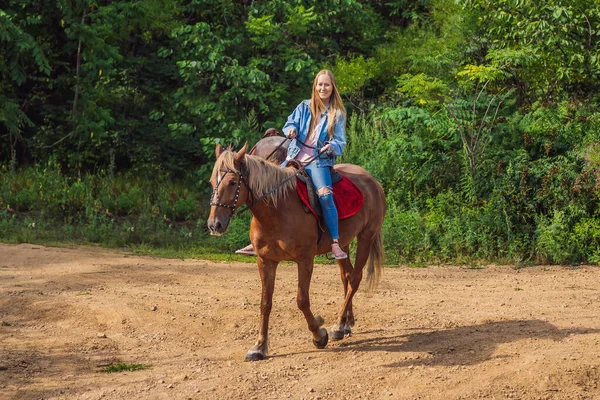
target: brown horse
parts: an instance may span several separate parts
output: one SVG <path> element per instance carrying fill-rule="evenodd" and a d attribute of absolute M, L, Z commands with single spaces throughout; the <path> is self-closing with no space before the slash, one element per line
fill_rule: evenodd
<path fill-rule="evenodd" d="M 259 157 L 247 154 L 245 145 L 238 153 L 224 149 L 217 143 L 216 150 L 217 160 L 214 167 L 211 179 L 213 190 L 210 213 L 207 223 L 211 234 L 218 235 L 224 233 L 235 210 L 245 203 L 253 214 L 250 231 L 250 239 L 257 253 L 257 262 L 262 285 L 261 307 L 258 339 L 255 345 L 247 352 L 246 359 L 252 361 L 265 359 L 268 348 L 268 327 L 277 266 L 281 260 L 294 261 L 298 266 L 298 281 L 297 304 L 305 317 L 316 348 L 324 348 L 329 340 L 327 330 L 321 327 L 324 319 L 314 316 L 310 308 L 309 291 L 315 255 L 327 253 L 331 247 L 331 239 L 326 232 L 318 243 L 318 222 L 312 214 L 305 212 L 296 191 L 295 169 L 281 168 Z M 339 221 L 340 244 L 345 252 L 349 252 L 349 244 L 356 236 L 357 248 L 354 268 L 349 259 L 338 260 L 345 295 L 345 299 L 337 321 L 331 329 L 332 338 L 338 340 L 351 333 L 350 327 L 354 325 L 354 316 L 352 310 L 352 299 L 359 287 L 363 274 L 363 267 L 367 264 L 367 282 L 370 287 L 376 286 L 383 266 L 384 255 L 381 229 L 386 209 L 385 197 L 382 187 L 370 174 L 360 167 L 348 164 L 336 165 L 335 169 L 348 178 L 362 190 L 365 200 L 362 209 L 353 216 Z M 285 180 L 283 185 L 260 201 L 255 201 Z"/>

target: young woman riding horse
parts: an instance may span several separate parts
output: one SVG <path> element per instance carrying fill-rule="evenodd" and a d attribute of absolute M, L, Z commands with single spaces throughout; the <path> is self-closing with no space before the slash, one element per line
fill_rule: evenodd
<path fill-rule="evenodd" d="M 328 341 L 328 331 L 322 327 L 323 318 L 313 316 L 310 305 L 309 291 L 315 255 L 334 251 L 331 236 L 325 235 L 320 240 L 318 221 L 312 214 L 305 212 L 302 202 L 296 191 L 296 171 L 292 168 L 282 168 L 259 157 L 246 154 L 246 146 L 236 153 L 216 145 L 217 158 L 211 178 L 213 190 L 210 213 L 207 224 L 212 235 L 219 235 L 225 232 L 231 218 L 238 208 L 245 204 L 253 214 L 250 230 L 250 238 L 257 254 L 257 262 L 262 285 L 259 331 L 256 344 L 247 352 L 246 359 L 252 361 L 265 359 L 268 349 L 268 329 L 277 267 L 280 261 L 286 260 L 295 262 L 298 266 L 298 280 L 297 305 L 304 315 L 313 338 L 313 344 L 318 348 L 324 348 Z M 367 283 L 371 286 L 376 285 L 382 268 L 384 254 L 381 229 L 386 209 L 385 197 L 382 186 L 366 171 L 356 165 L 342 164 L 335 166 L 335 170 L 350 180 L 364 194 L 364 202 L 358 213 L 339 221 L 339 245 L 342 253 L 348 253 L 351 240 L 357 238 L 356 257 L 354 267 L 348 257 L 338 259 L 344 291 L 344 301 L 337 319 L 330 331 L 332 338 L 338 340 L 350 334 L 355 321 L 351 303 L 363 277 L 363 268 L 367 265 Z M 322 142 L 338 155 L 343 148 L 338 141 L 332 145 L 335 136 Z M 325 123 L 321 118 L 321 131 L 327 131 Z M 333 112 L 330 108 L 326 114 L 333 117 Z M 301 112 L 307 104 L 298 106 Z M 295 118 L 293 113 L 291 119 L 293 125 Z M 294 125 L 302 132 L 302 126 Z M 296 131 L 297 139 L 302 139 Z M 290 135 L 291 128 L 285 132 Z"/>
<path fill-rule="evenodd" d="M 346 142 L 345 127 L 346 111 L 338 91 L 333 73 L 328 70 L 321 70 L 315 77 L 312 90 L 311 99 L 301 102 L 289 117 L 283 128 L 283 132 L 289 139 L 293 139 L 288 148 L 288 155 L 282 166 L 286 165 L 289 160 L 295 159 L 306 167 L 306 171 L 311 179 L 318 193 L 319 200 L 324 216 L 326 226 L 332 240 L 331 251 L 335 259 L 344 259 L 348 255 L 339 247 L 338 215 L 332 192 L 331 169 L 335 162 L 335 158 L 343 153 Z M 254 255 L 254 249 L 251 245 L 237 251 L 240 254 Z"/>

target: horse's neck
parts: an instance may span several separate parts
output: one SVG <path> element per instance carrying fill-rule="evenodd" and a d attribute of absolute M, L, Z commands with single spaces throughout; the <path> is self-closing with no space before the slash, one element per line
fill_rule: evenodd
<path fill-rule="evenodd" d="M 260 202 L 264 202 L 272 206 L 277 198 L 277 206 L 286 201 L 290 195 L 295 182 L 295 178 L 293 173 L 284 173 L 279 167 L 262 162 L 258 164 L 254 164 L 249 172 L 250 178 L 249 186 L 255 198 L 250 200 L 255 200 L 262 198 Z"/>
<path fill-rule="evenodd" d="M 248 199 L 247 206 L 253 205 L 250 209 L 253 216 L 262 226 L 266 227 L 270 230 L 275 230 L 280 229 L 284 230 L 293 229 L 294 224 L 298 221 L 292 216 L 304 214 L 299 212 L 302 206 L 299 199 L 293 188 L 279 188 L 278 190 L 285 191 L 280 198 L 276 207 L 268 200 L 264 199 L 255 203 L 252 205 L 252 200 Z"/>
<path fill-rule="evenodd" d="M 259 197 L 254 199 L 248 198 L 246 203 L 251 209 L 253 216 L 263 221 L 268 221 L 273 218 L 280 218 L 282 214 L 283 214 L 289 210 L 289 203 L 293 194 L 289 193 L 285 193 L 279 201 L 276 208 L 268 198 L 269 197 L 257 201 Z M 289 191 L 291 189 L 281 188 L 277 190 Z"/>
<path fill-rule="evenodd" d="M 266 223 L 270 220 L 277 217 L 275 214 L 276 210 L 275 208 L 267 204 L 263 201 L 260 201 L 252 206 L 251 210 L 252 216 L 262 223 Z"/>

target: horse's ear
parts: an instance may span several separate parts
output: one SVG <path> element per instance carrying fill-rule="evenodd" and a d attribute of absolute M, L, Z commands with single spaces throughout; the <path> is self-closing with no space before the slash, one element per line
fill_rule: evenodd
<path fill-rule="evenodd" d="M 239 164 L 241 164 L 245 161 L 245 157 L 248 145 L 248 142 L 246 142 L 244 146 L 237 152 L 234 158 L 234 161 Z"/>
<path fill-rule="evenodd" d="M 217 160 L 223 152 L 223 148 L 221 144 L 220 143 L 216 143 L 216 148 L 215 150 Z"/>

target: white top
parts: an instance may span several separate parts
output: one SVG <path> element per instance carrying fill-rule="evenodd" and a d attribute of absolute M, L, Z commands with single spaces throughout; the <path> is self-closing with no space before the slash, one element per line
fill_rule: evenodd
<path fill-rule="evenodd" d="M 305 143 L 308 146 L 301 145 L 301 149 L 296 158 L 299 161 L 304 165 L 310 161 L 314 156 L 314 149 L 307 146 L 315 147 L 317 146 L 317 140 L 319 136 L 322 126 L 326 119 L 322 113 L 318 124 L 314 128 L 312 132 Z"/>

